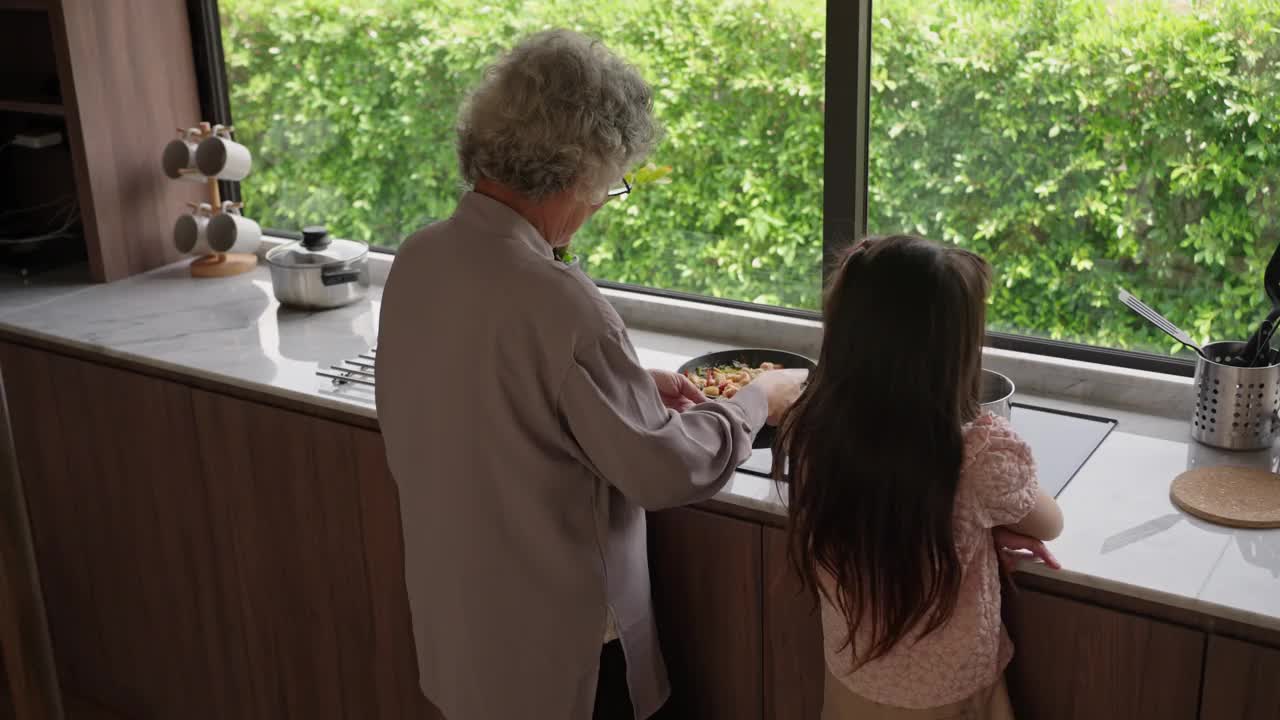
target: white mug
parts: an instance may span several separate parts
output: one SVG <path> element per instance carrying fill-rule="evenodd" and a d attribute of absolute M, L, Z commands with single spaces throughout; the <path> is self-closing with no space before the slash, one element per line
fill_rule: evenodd
<path fill-rule="evenodd" d="M 227 137 L 216 135 L 200 142 L 196 149 L 195 163 L 201 174 L 207 177 L 216 177 L 221 180 L 238 181 L 242 180 L 249 174 L 252 163 L 251 154 L 247 148 Z"/>
<path fill-rule="evenodd" d="M 260 245 L 262 233 L 259 224 L 237 213 L 224 211 L 209 221 L 207 234 L 209 246 L 215 253 L 255 253 Z"/>
<path fill-rule="evenodd" d="M 162 167 L 165 175 L 172 179 L 185 179 L 203 182 L 206 178 L 195 172 L 181 172 L 185 170 L 195 170 L 196 164 L 197 143 L 192 139 L 199 131 L 193 128 L 185 131 L 182 138 L 170 141 L 165 147 L 162 154 Z"/>
<path fill-rule="evenodd" d="M 202 204 L 191 213 L 183 215 L 178 218 L 174 227 L 174 244 L 176 249 L 183 254 L 209 255 L 213 252 L 208 242 L 208 228 L 210 221 L 209 214 L 212 208 L 207 204 Z"/>

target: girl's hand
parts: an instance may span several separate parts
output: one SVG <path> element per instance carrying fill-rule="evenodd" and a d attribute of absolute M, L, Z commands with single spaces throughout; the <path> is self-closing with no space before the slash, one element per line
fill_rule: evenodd
<path fill-rule="evenodd" d="M 682 413 L 695 405 L 707 400 L 703 393 L 684 375 L 671 371 L 650 369 L 649 372 L 656 385 L 663 403 L 668 408 Z"/>
<path fill-rule="evenodd" d="M 759 386 L 766 394 L 769 410 L 767 423 L 772 426 L 777 426 L 801 393 L 809 375 L 809 371 L 802 369 L 785 369 L 762 372 L 750 385 Z"/>
<path fill-rule="evenodd" d="M 1049 567 L 1056 570 L 1061 569 L 1060 565 L 1044 543 L 1036 538 L 1018 533 L 1005 527 L 997 527 L 992 529 L 992 535 L 1000 562 L 1007 574 L 1014 570 L 1018 560 L 1028 557 L 1037 559 Z"/>

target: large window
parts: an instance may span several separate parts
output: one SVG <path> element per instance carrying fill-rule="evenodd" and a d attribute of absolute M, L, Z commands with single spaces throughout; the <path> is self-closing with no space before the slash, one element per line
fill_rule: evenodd
<path fill-rule="evenodd" d="M 821 284 L 824 42 L 825 3 L 821 0 L 629 0 L 595 3 L 565 0 L 219 0 L 231 108 L 239 140 L 254 149 L 258 162 L 242 193 L 249 210 L 268 227 L 291 228 L 322 221 L 336 233 L 391 248 L 421 225 L 450 215 L 461 190 L 452 141 L 455 113 L 464 94 L 495 56 L 526 34 L 551 26 L 570 27 L 598 37 L 638 66 L 655 88 L 656 110 L 667 132 L 651 161 L 672 168 L 671 184 L 644 186 L 623 202 L 607 206 L 576 237 L 572 250 L 594 278 L 758 303 L 803 308 L 816 308 Z"/>
<path fill-rule="evenodd" d="M 1280 167 L 1280 3 L 1251 0 L 876 0 L 873 5 L 868 227 L 872 232 L 906 230 L 973 249 L 992 261 L 998 278 L 989 314 L 992 330 L 1107 346 L 1172 352 L 1176 345 L 1115 301 L 1117 287 L 1125 287 L 1201 339 L 1241 339 L 1253 331 L 1268 309 L 1262 285 L 1263 268 L 1280 239 L 1277 197 Z"/>
<path fill-rule="evenodd" d="M 862 232 L 911 232 L 974 249 L 989 258 L 998 274 L 989 317 L 998 341 L 1018 347 L 1183 371 L 1189 366 L 1168 361 L 1174 344 L 1116 303 L 1116 289 L 1125 286 L 1201 339 L 1244 338 L 1265 314 L 1261 271 L 1280 239 L 1280 31 L 1280 4 L 1269 0 L 707 0 L 493 0 L 218 0 L 233 124 L 260 161 L 243 188 L 250 213 L 277 229 L 324 221 L 338 233 L 392 249 L 415 228 L 450 213 L 460 192 L 451 130 L 459 100 L 494 56 L 529 32 L 560 25 L 593 33 L 636 64 L 653 84 L 667 136 L 652 161 L 673 167 L 672 184 L 648 187 L 595 216 L 573 247 L 595 279 L 796 309 L 818 309 L 824 252 Z M 1154 351 L 1162 360 L 1110 351 Z"/>

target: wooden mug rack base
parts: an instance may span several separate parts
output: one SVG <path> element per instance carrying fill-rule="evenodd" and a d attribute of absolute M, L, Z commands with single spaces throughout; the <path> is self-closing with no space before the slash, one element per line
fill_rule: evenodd
<path fill-rule="evenodd" d="M 247 253 L 218 253 L 198 258 L 191 263 L 190 272 L 193 277 L 206 278 L 235 276 L 252 270 L 258 265 L 258 259 L 256 255 Z"/>

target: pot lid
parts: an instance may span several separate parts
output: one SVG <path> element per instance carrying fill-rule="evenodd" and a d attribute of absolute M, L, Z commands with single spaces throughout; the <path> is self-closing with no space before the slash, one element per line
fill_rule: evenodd
<path fill-rule="evenodd" d="M 266 255 L 266 260 L 271 264 L 287 268 L 302 267 L 313 267 L 359 260 L 368 253 L 368 244 L 358 241 L 330 237 L 323 226 L 310 226 L 303 229 L 303 239 L 273 248 Z"/>

